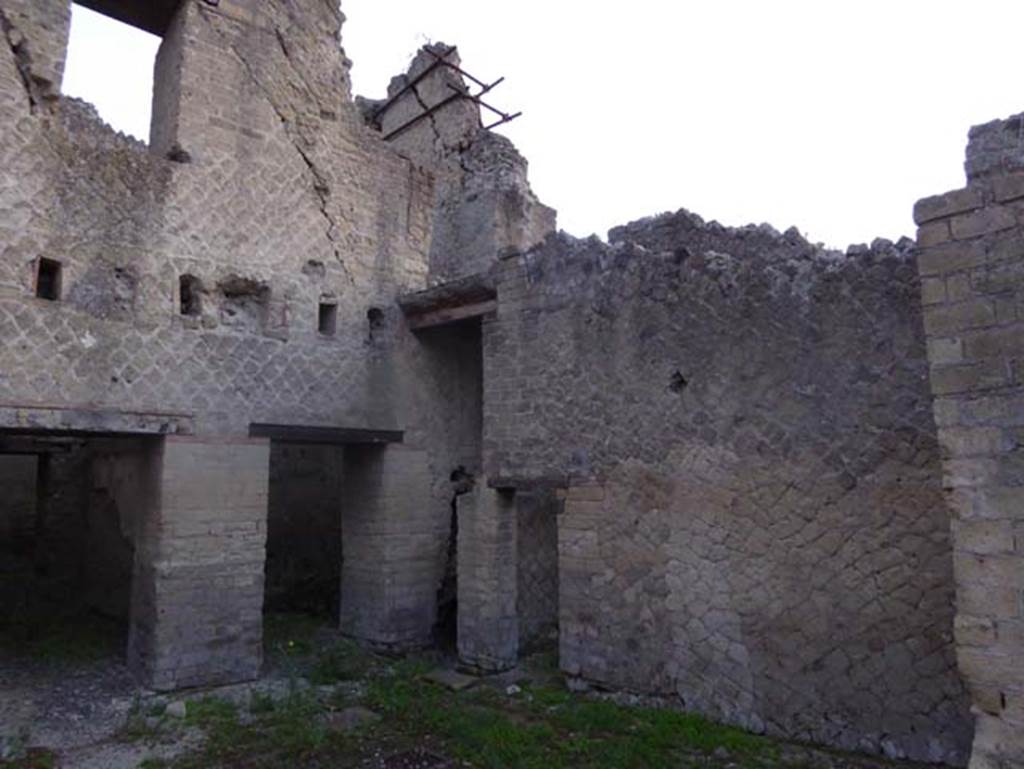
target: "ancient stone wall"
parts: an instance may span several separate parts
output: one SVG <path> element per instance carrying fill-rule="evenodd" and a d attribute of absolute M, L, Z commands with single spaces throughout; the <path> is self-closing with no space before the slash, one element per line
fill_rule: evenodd
<path fill-rule="evenodd" d="M 485 414 L 484 465 L 493 485 L 523 488 L 541 482 L 569 487 L 565 513 L 559 518 L 561 667 L 572 675 L 618 688 L 658 693 L 692 709 L 760 731 L 888 755 L 963 763 L 971 728 L 952 648 L 952 565 L 947 513 L 940 491 L 939 453 L 930 411 L 919 291 L 909 242 L 852 248 L 847 254 L 821 251 L 792 231 L 780 234 L 765 226 L 730 230 L 682 211 L 613 230 L 610 244 L 559 237 L 501 265 L 498 318 L 484 324 Z"/>
<path fill-rule="evenodd" d="M 429 258 L 429 282 L 436 285 L 490 269 L 499 255 L 529 249 L 555 230 L 556 211 L 542 204 L 532 192 L 527 177 L 528 163 L 507 138 L 483 129 L 479 108 L 465 97 L 474 91 L 454 68 L 436 64 L 440 59 L 456 68 L 462 63 L 457 50 L 439 42 L 422 48 L 406 73 L 391 80 L 387 99 L 378 101 L 359 100 L 368 124 L 381 132 L 398 152 L 433 170 L 436 179 L 433 228 Z M 416 118 L 436 109 L 421 121 Z"/>
<path fill-rule="evenodd" d="M 396 424 L 404 416 L 373 405 L 386 399 L 370 393 L 365 379 L 368 308 L 387 304 L 402 287 L 419 287 L 425 279 L 432 197 L 430 177 L 390 150 L 366 129 L 345 97 L 343 55 L 336 45 L 338 19 L 322 3 L 261 6 L 271 15 L 248 24 L 235 19 L 227 2 L 220 11 L 189 1 L 165 41 L 160 57 L 177 59 L 167 69 L 181 84 L 174 118 L 156 115 L 176 162 L 113 133 L 84 105 L 68 100 L 32 107 L 25 97 L 14 54 L 2 50 L 0 69 L 8 110 L 0 130 L 0 164 L 5 170 L 0 202 L 5 237 L 0 269 L 0 326 L 3 332 L 0 402 L 50 402 L 194 413 L 201 432 L 244 432 L 249 421 Z M 35 298 L 35 278 L 41 256 L 62 263 L 60 303 Z M 337 304 L 336 330 L 326 335 L 317 328 L 321 304 Z M 195 307 L 181 307 L 180 279 L 195 278 Z M 27 48 L 46 43 L 21 32 Z M 168 83 L 157 81 L 158 98 L 167 98 Z"/>
<path fill-rule="evenodd" d="M 267 440 L 207 440 L 179 437 L 149 443 L 140 451 L 136 496 L 142 509 L 138 517 L 128 658 L 130 666 L 156 689 L 166 690 L 252 679 L 258 674 L 262 660 L 262 624 L 269 448 Z"/>
<path fill-rule="evenodd" d="M 105 440 L 96 442 L 92 448 L 91 477 L 91 494 L 84 512 L 85 530 L 82 545 L 82 585 L 85 591 L 85 602 L 90 608 L 107 616 L 127 621 L 130 613 L 131 583 L 135 565 L 135 544 L 139 536 L 150 492 L 147 480 L 148 455 L 144 444 L 129 440 L 119 441 Z"/>
<path fill-rule="evenodd" d="M 346 573 L 365 594 L 350 596 L 361 615 L 350 624 L 363 639 L 379 644 L 420 643 L 429 636 L 448 552 L 454 469 L 480 470 L 480 330 L 450 336 L 409 333 L 394 297 L 426 287 L 434 250 L 438 179 L 449 171 L 438 153 L 415 153 L 383 141 L 351 101 L 347 60 L 339 44 L 342 13 L 324 2 L 184 1 L 162 43 L 155 67 L 153 123 L 149 146 L 118 135 L 100 121 L 90 106 L 57 95 L 68 32 L 68 0 L 0 0 L 5 44 L 0 49 L 0 428 L 197 435 L 214 445 L 239 446 L 254 422 L 403 431 L 406 449 L 394 463 L 360 465 L 369 475 L 354 486 L 366 513 L 387 511 L 395 526 L 352 531 L 368 548 Z M 134 666 L 164 687 L 201 681 L 204 654 L 210 681 L 256 670 L 249 586 L 237 603 L 220 602 L 220 626 L 244 628 L 222 644 L 212 604 L 191 653 L 182 639 L 152 630 L 161 600 L 184 622 L 190 611 L 158 571 L 168 529 L 144 530 L 136 547 L 136 606 Z M 476 154 L 476 193 L 504 178 L 505 152 Z M 152 504 L 161 504 L 175 479 L 158 462 Z M 507 227 L 493 217 L 468 220 L 474 236 L 498 242 L 481 227 Z M 148 511 L 173 529 L 172 513 L 188 528 L 188 511 L 173 507 Z M 172 580 L 202 579 L 204 566 L 182 561 Z M 208 531 L 209 546 L 231 553 L 237 542 Z M 375 589 L 387 580 L 395 592 L 380 601 Z M 505 142 L 478 131 L 476 146 Z M 513 186 L 525 187 L 525 164 L 519 164 Z M 488 246 L 479 264 L 494 262 L 497 246 Z M 455 113 L 437 113 L 438 125 L 456 122 Z"/>
<path fill-rule="evenodd" d="M 952 525 L 957 593 L 956 637 L 959 667 L 970 691 L 977 724 L 971 766 L 975 769 L 1007 769 L 1024 764 L 1024 172 L 1024 145 L 1021 140 L 1024 115 L 973 128 L 967 152 L 968 187 L 918 202 L 914 217 L 920 225 L 918 267 L 921 276 L 935 418 L 943 453 L 944 487 L 954 517 Z"/>

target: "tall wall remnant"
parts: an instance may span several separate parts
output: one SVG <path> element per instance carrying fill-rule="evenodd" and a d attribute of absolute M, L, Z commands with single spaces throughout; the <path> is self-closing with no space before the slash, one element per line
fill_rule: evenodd
<path fill-rule="evenodd" d="M 758 731 L 898 757 L 964 765 L 973 739 L 975 769 L 1015 767 L 1022 759 L 1021 485 L 1024 170 L 1018 117 L 973 131 L 966 189 L 918 204 L 919 250 L 908 240 L 829 251 L 765 225 L 730 229 L 683 211 L 613 229 L 608 243 L 555 234 L 555 214 L 530 191 L 525 160 L 506 139 L 484 128 L 452 48 L 428 45 L 380 101 L 352 100 L 338 8 L 321 0 L 184 0 L 143 12 L 113 0 L 102 7 L 164 35 L 155 69 L 154 120 L 148 145 L 114 134 L 88 105 L 58 96 L 70 19 L 68 0 L 0 0 L 0 453 L 38 452 L 35 462 L 0 457 L 0 474 L 21 491 L 0 503 L 0 539 L 33 538 L 34 557 L 56 564 L 71 545 L 40 524 L 82 503 L 109 568 L 83 561 L 86 582 L 129 618 L 128 663 L 148 685 L 163 689 L 245 680 L 260 674 L 263 610 L 296 585 L 292 565 L 303 537 L 341 537 L 328 547 L 304 550 L 301 580 L 334 579 L 340 628 L 364 644 L 396 651 L 430 644 L 450 622 L 462 664 L 487 672 L 512 668 L 523 654 L 557 642 L 563 671 L 582 682 L 642 693 Z M 293 446 L 312 446 L 313 472 Z"/>
<path fill-rule="evenodd" d="M 1024 765 L 1024 217 L 1024 146 L 1021 142 L 1023 115 L 973 128 L 967 152 L 967 187 L 918 202 L 913 214 L 920 227 L 918 268 L 920 272 L 936 425 L 943 452 L 944 486 L 951 510 L 957 596 L 956 637 L 959 667 L 970 692 L 977 725 L 971 769 L 1000 769 Z"/>
<path fill-rule="evenodd" d="M 781 234 L 766 226 L 730 229 L 681 211 L 612 230 L 609 244 L 553 236 L 543 246 L 501 263 L 498 316 L 485 325 L 485 473 L 500 484 L 559 483 L 565 488 L 565 510 L 559 519 L 559 555 L 561 667 L 568 673 L 606 686 L 659 694 L 695 710 L 759 731 L 922 760 L 962 762 L 969 739 L 969 722 L 952 648 L 952 562 L 940 481 L 939 451 L 932 422 L 912 242 L 880 242 L 842 254 L 814 247 L 793 231 Z"/>

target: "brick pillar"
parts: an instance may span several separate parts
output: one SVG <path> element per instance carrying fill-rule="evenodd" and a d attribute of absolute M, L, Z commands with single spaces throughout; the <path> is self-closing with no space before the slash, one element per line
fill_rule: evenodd
<path fill-rule="evenodd" d="M 598 538 L 602 518 L 605 514 L 605 489 L 597 483 L 585 483 L 570 487 L 565 493 L 564 511 L 558 522 L 559 616 L 559 661 L 562 671 L 571 676 L 584 676 L 604 677 L 605 661 L 588 657 L 588 649 L 595 634 L 594 618 L 602 609 L 594 605 L 589 587 L 595 573 L 595 565 L 602 562 Z"/>
<path fill-rule="evenodd" d="M 269 459 L 268 440 L 214 440 L 169 438 L 152 449 L 147 466 L 149 503 L 137 534 L 128 663 L 140 678 L 155 689 L 166 690 L 251 680 L 259 674 L 262 661 L 262 616 Z"/>
<path fill-rule="evenodd" d="M 426 452 L 398 446 L 346 448 L 344 459 L 342 503 L 342 562 L 340 624 L 343 632 L 373 646 L 395 650 L 421 648 L 429 645 L 436 614 L 436 595 L 438 586 L 436 528 L 425 508 L 430 504 L 430 481 Z"/>
<path fill-rule="evenodd" d="M 1007 174 L 993 166 L 963 189 L 919 202 L 914 211 L 919 228 L 919 266 L 935 417 L 942 447 L 946 491 L 951 502 L 957 600 L 955 629 L 959 666 L 972 695 L 976 729 L 971 769 L 991 769 L 1024 766 L 1024 519 L 1024 227 L 1024 174 Z"/>
<path fill-rule="evenodd" d="M 519 626 L 517 612 L 517 515 L 514 492 L 490 489 L 483 480 L 470 492 L 458 498 L 458 649 L 460 661 L 468 667 L 485 672 L 501 672 L 517 665 L 519 646 Z"/>

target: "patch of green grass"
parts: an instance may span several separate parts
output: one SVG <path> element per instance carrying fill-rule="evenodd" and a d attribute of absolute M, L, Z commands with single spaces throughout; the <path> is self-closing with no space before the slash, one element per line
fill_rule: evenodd
<path fill-rule="evenodd" d="M 373 663 L 372 657 L 355 643 L 346 639 L 335 643 L 318 654 L 309 675 L 311 682 L 318 685 L 328 685 L 343 681 L 357 680 L 366 676 Z"/>
<path fill-rule="evenodd" d="M 20 759 L 0 760 L 0 769 L 55 769 L 57 766 L 57 757 L 53 752 L 43 749 L 30 749 Z"/>
<path fill-rule="evenodd" d="M 323 619 L 304 614 L 290 613 L 271 613 L 264 616 L 264 645 L 268 650 L 291 656 L 308 656 L 314 651 L 316 634 L 324 625 Z"/>
<path fill-rule="evenodd" d="M 165 714 L 167 707 L 167 702 L 157 701 L 152 703 L 147 707 L 145 712 L 147 716 L 154 717 L 160 717 Z"/>
<path fill-rule="evenodd" d="M 350 754 L 350 747 L 340 735 L 329 732 L 322 719 L 323 708 L 314 696 L 307 692 L 294 692 L 282 701 L 265 705 L 253 712 L 256 717 L 251 723 L 242 723 L 235 708 L 224 701 L 204 700 L 190 704 L 186 720 L 204 729 L 205 741 L 202 748 L 167 765 L 169 769 L 203 769 L 245 767 L 249 769 L 288 769 L 299 766 L 350 765 L 346 763 L 326 763 Z M 200 705 L 194 710 L 192 704 Z"/>
<path fill-rule="evenodd" d="M 251 714 L 259 714 L 272 712 L 276 706 L 273 697 L 265 693 L 254 693 L 251 699 L 249 709 Z"/>
<path fill-rule="evenodd" d="M 283 701 L 273 703 L 269 697 L 255 698 L 249 710 L 254 720 L 242 724 L 234 705 L 210 698 L 189 704 L 186 721 L 203 729 L 206 739 L 202 749 L 168 765 L 169 769 L 289 769 L 300 766 L 320 767 L 356 765 L 370 750 L 428 747 L 479 769 L 685 769 L 696 765 L 718 769 L 731 762 L 745 768 L 775 766 L 776 749 L 772 741 L 680 712 L 622 706 L 610 701 L 579 696 L 555 687 L 524 687 L 522 696 L 511 697 L 487 685 L 457 694 L 424 679 L 425 660 L 413 659 L 371 667 L 362 703 L 385 717 L 382 721 L 357 732 L 345 735 L 327 728 L 326 710 L 338 706 L 333 697 L 322 703 L 312 691 L 295 691 Z M 324 661 L 325 678 L 350 673 L 351 658 L 366 654 L 354 647 L 345 647 Z M 728 760 L 711 756 L 718 747 L 728 750 Z"/>
<path fill-rule="evenodd" d="M 185 721 L 190 725 L 203 727 L 237 721 L 238 711 L 236 704 L 214 697 L 206 697 L 202 699 L 191 701 L 186 704 L 186 712 Z"/>

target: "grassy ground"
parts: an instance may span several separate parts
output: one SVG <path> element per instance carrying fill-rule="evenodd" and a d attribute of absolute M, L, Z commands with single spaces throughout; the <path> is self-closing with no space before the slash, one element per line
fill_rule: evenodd
<path fill-rule="evenodd" d="M 353 767 L 372 769 L 414 769 L 468 767 L 491 769 L 861 769 L 885 768 L 886 762 L 788 746 L 677 711 L 622 706 L 605 698 L 572 694 L 559 681 L 553 656 L 535 658 L 531 671 L 510 690 L 505 683 L 483 683 L 456 693 L 424 677 L 439 661 L 428 657 L 397 660 L 373 655 L 324 631 L 317 623 L 299 618 L 276 617 L 267 619 L 267 664 L 287 682 L 272 696 L 255 694 L 241 705 L 213 697 L 188 700 L 184 717 L 169 715 L 163 702 L 137 707 L 118 738 L 139 745 L 180 742 L 188 734 L 201 736 L 195 749 L 172 760 L 145 760 L 139 769 L 318 769 Z M 39 755 L 33 763 L 0 763 L 0 769 L 47 769 L 46 756 Z M 357 707 L 367 721 L 358 727 L 342 721 Z"/>
<path fill-rule="evenodd" d="M 349 695 L 340 689 L 324 701 L 317 690 L 296 691 L 279 701 L 255 700 L 247 710 L 213 698 L 190 703 L 184 723 L 203 729 L 207 740 L 201 750 L 170 763 L 148 761 L 144 769 L 275 768 L 314 767 L 388 766 L 387 756 L 418 752 L 448 759 L 452 766 L 535 769 L 586 767 L 614 769 L 652 769 L 726 765 L 740 760 L 745 767 L 776 767 L 777 749 L 771 742 L 682 713 L 621 707 L 607 701 L 584 699 L 557 688 L 524 686 L 514 697 L 487 686 L 456 693 L 422 679 L 426 667 L 415 662 L 403 662 L 368 676 L 364 694 Z M 350 732 L 332 729 L 326 714 L 357 704 L 380 714 L 381 720 Z"/>

